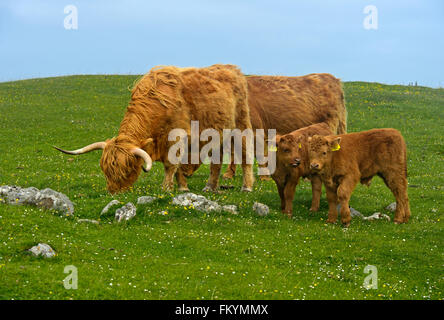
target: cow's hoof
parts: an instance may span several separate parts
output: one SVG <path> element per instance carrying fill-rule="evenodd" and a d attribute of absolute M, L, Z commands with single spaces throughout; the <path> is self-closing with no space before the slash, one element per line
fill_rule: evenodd
<path fill-rule="evenodd" d="M 271 180 L 271 177 L 268 175 L 263 175 L 259 176 L 259 179 L 262 181 L 267 181 Z"/>
<path fill-rule="evenodd" d="M 215 192 L 216 190 L 216 188 L 214 188 L 208 185 L 207 185 L 201 190 L 204 192 Z"/>
<path fill-rule="evenodd" d="M 350 222 L 342 222 L 342 226 L 345 228 L 348 228 L 350 226 Z"/>
<path fill-rule="evenodd" d="M 326 223 L 333 224 L 337 223 L 335 222 L 337 221 L 332 219 L 328 219 L 327 218 Z"/>
<path fill-rule="evenodd" d="M 243 186 L 241 190 L 243 192 L 252 192 L 252 188 Z"/>
<path fill-rule="evenodd" d="M 188 187 L 180 187 L 179 186 L 178 191 L 183 192 L 185 192 L 190 191 Z"/>
<path fill-rule="evenodd" d="M 317 212 L 319 209 L 319 207 L 312 207 L 308 210 L 311 212 Z"/>

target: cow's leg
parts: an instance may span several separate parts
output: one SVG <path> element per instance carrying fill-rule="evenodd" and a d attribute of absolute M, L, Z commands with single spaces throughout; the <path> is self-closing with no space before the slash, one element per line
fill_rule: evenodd
<path fill-rule="evenodd" d="M 396 201 L 396 208 L 394 220 L 394 223 L 399 224 L 408 222 L 410 216 L 410 212 L 409 203 L 407 192 L 407 180 L 404 175 L 404 173 L 399 174 L 394 170 L 392 171 L 388 171 L 382 175 L 384 180 L 386 184 L 392 192 L 395 197 Z"/>
<path fill-rule="evenodd" d="M 185 175 L 184 172 L 180 166 L 175 173 L 176 180 L 178 184 L 178 190 L 181 191 L 189 191 L 189 189 L 187 185 L 187 180 Z"/>
<path fill-rule="evenodd" d="M 164 166 L 165 176 L 162 185 L 162 189 L 165 191 L 172 191 L 174 186 L 174 176 L 179 166 L 177 165 L 171 164 L 170 162 L 166 161 L 164 162 Z"/>
<path fill-rule="evenodd" d="M 223 179 L 227 179 L 225 180 L 231 179 L 235 176 L 236 170 L 236 163 L 235 165 L 232 159 L 230 163 L 230 164 L 227 168 L 223 176 Z"/>
<path fill-rule="evenodd" d="M 203 189 L 203 191 L 216 191 L 218 187 L 219 180 L 221 168 L 221 164 L 217 164 L 211 163 L 210 166 L 210 176 L 206 185 Z"/>
<path fill-rule="evenodd" d="M 354 188 L 358 182 L 351 178 L 345 177 L 342 181 L 339 186 L 337 192 L 337 196 L 340 207 L 341 221 L 344 227 L 348 227 L 350 225 L 351 217 L 349 205 L 349 201 Z"/>
<path fill-rule="evenodd" d="M 230 164 L 223 175 L 223 179 L 232 179 L 235 175 L 236 169 L 236 165 L 234 162 L 234 153 L 233 155 L 234 149 L 234 144 L 232 143 L 230 158 Z"/>
<path fill-rule="evenodd" d="M 285 213 L 291 218 L 292 216 L 293 202 L 295 191 L 295 189 L 298 183 L 299 177 L 297 179 L 293 179 L 289 180 L 285 186 L 284 191 L 285 202 L 285 206 L 284 213 Z"/>
<path fill-rule="evenodd" d="M 270 174 L 270 170 L 269 172 L 267 164 L 259 164 L 259 167 L 263 169 L 261 171 L 264 173 L 261 175 L 259 175 L 259 179 L 262 181 L 266 181 L 271 179 Z M 264 157 L 267 157 L 268 155 L 268 150 L 266 147 L 264 150 Z"/>
<path fill-rule="evenodd" d="M 321 193 L 322 191 L 322 182 L 319 176 L 318 175 L 314 175 L 310 177 L 310 179 L 312 186 L 312 201 L 310 211 L 314 212 L 319 210 Z"/>

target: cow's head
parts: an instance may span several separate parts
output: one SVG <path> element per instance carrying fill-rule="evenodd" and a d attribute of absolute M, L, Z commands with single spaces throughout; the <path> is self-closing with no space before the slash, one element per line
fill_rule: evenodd
<path fill-rule="evenodd" d="M 276 158 L 279 164 L 285 167 L 296 168 L 300 166 L 302 161 L 302 157 L 301 153 L 302 149 L 301 140 L 302 137 L 297 137 L 290 134 L 280 136 L 276 136 L 276 140 L 277 150 Z"/>
<path fill-rule="evenodd" d="M 322 171 L 326 164 L 331 161 L 332 154 L 340 149 L 340 144 L 341 138 L 333 136 L 323 136 L 316 135 L 308 138 L 309 148 L 308 148 L 310 163 L 310 171 L 317 172 Z"/>
<path fill-rule="evenodd" d="M 104 142 L 97 142 L 89 145 L 77 150 L 69 151 L 54 147 L 55 148 L 60 151 L 68 154 L 77 155 L 83 154 L 95 150 L 103 150 L 102 156 L 100 161 L 100 165 L 105 175 L 107 182 L 107 188 L 110 193 L 116 193 L 129 188 L 136 180 L 142 169 L 147 172 L 152 168 L 152 160 L 148 153 L 141 148 L 134 145 L 126 140 L 116 137 Z M 152 142 L 152 138 L 145 141 L 144 146 Z"/>

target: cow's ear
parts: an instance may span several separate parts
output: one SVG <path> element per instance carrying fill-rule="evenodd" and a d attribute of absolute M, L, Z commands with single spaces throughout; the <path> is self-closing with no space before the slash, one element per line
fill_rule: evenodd
<path fill-rule="evenodd" d="M 340 144 L 341 138 L 339 137 L 334 138 L 331 142 L 330 140 L 330 143 L 331 151 L 338 151 L 340 148 Z"/>
<path fill-rule="evenodd" d="M 307 138 L 307 141 L 310 142 L 312 141 L 312 137 L 311 136 Z"/>
<path fill-rule="evenodd" d="M 153 142 L 154 141 L 153 138 L 149 138 L 145 140 L 142 144 L 142 149 L 148 148 Z"/>

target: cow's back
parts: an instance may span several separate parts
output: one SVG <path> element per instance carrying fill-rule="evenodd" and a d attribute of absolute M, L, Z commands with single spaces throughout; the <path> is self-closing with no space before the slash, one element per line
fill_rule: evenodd
<path fill-rule="evenodd" d="M 332 132 L 337 134 L 346 133 L 346 126 L 347 114 L 344 102 L 344 96 L 340 80 L 329 74 L 311 74 L 304 76 L 294 77 L 272 76 L 247 76 L 248 88 L 248 101 L 250 109 L 251 120 L 253 128 L 276 129 L 279 134 L 286 134 L 298 129 L 315 123 L 324 122 L 328 124 Z"/>

